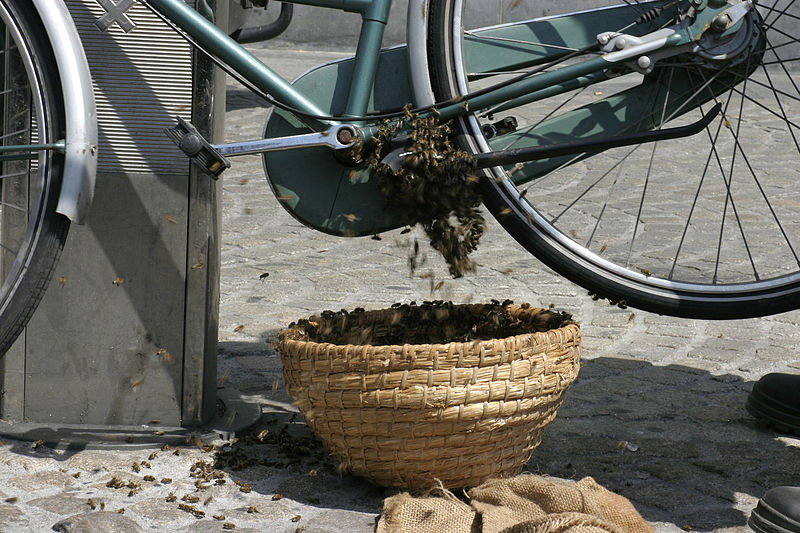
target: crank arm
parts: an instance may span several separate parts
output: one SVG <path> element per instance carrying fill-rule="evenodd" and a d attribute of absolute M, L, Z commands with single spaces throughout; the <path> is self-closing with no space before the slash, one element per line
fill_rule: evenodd
<path fill-rule="evenodd" d="M 612 148 L 685 137 L 694 135 L 700 132 L 718 116 L 722 106 L 720 102 L 713 106 L 700 120 L 690 125 L 598 139 L 556 144 L 477 154 L 474 157 L 474 168 L 486 168 L 575 154 L 600 152 Z"/>
<path fill-rule="evenodd" d="M 235 156 L 268 152 L 321 146 L 325 146 L 335 150 L 339 150 L 352 147 L 359 138 L 358 130 L 350 125 L 336 125 L 325 131 L 299 135 L 257 140 L 226 144 L 213 145 L 214 150 L 221 155 L 230 157 Z"/>

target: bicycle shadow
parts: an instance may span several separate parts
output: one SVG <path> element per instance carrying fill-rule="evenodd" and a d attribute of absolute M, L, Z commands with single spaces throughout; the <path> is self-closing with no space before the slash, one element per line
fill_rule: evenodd
<path fill-rule="evenodd" d="M 656 366 L 648 362 L 620 358 L 604 357 L 584 360 L 580 376 L 566 394 L 564 403 L 524 470 L 533 473 L 575 480 L 589 476 L 605 487 L 628 498 L 647 521 L 703 530 L 743 526 L 756 500 L 770 487 L 796 483 L 800 476 L 800 447 L 777 439 L 744 411 L 744 403 L 753 383 L 732 375 L 715 375 L 703 370 L 681 365 Z M 290 423 L 294 409 L 281 384 L 273 391 L 274 378 L 280 376 L 280 359 L 271 348 L 259 352 L 247 343 L 219 343 L 224 356 L 220 367 L 237 367 L 239 357 L 245 359 L 249 374 L 262 377 L 263 386 L 257 391 L 256 379 L 232 370 L 230 381 L 236 388 L 238 379 L 251 397 L 261 396 L 271 432 L 287 427 L 308 450 L 307 460 L 291 457 L 278 447 L 269 448 L 271 460 L 280 462 L 284 469 L 279 472 L 260 469 L 236 473 L 240 477 L 252 480 L 253 488 L 267 494 L 277 491 L 284 496 L 317 506 L 363 512 L 381 513 L 383 498 L 393 493 L 346 474 L 340 477 L 335 464 L 299 416 Z M 265 332 L 262 336 L 267 347 L 275 332 Z M 308 471 L 316 468 L 313 479 Z"/>

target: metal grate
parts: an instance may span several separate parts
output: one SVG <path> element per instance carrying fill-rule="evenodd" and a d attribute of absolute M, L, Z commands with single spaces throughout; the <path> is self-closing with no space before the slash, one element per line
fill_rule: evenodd
<path fill-rule="evenodd" d="M 192 51 L 190 45 L 142 5 L 135 3 L 125 14 L 136 26 L 127 34 L 118 23 L 114 23 L 103 33 L 95 23 L 106 14 L 106 10 L 98 0 L 66 0 L 82 39 L 92 74 L 98 113 L 99 145 L 98 172 L 186 172 L 189 162 L 164 135 L 163 130 L 174 125 L 176 116 L 190 120 L 192 100 Z"/>

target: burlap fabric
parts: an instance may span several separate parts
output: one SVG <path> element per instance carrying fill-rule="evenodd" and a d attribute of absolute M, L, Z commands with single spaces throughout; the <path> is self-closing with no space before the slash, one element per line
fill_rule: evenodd
<path fill-rule="evenodd" d="M 425 497 L 413 497 L 406 492 L 387 499 L 384 503 L 384 509 L 375 533 L 618 533 L 653 533 L 652 529 L 643 519 L 627 499 L 604 488 L 588 477 L 576 483 L 562 482 L 539 476 L 528 475 L 507 479 L 494 479 L 468 491 L 469 505 L 443 489 Z"/>

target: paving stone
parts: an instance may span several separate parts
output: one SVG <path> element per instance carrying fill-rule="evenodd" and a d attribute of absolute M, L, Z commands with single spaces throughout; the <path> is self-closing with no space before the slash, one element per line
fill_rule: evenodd
<path fill-rule="evenodd" d="M 137 533 L 143 530 L 132 520 L 124 515 L 113 512 L 102 511 L 100 512 L 82 514 L 69 517 L 56 523 L 52 526 L 52 530 L 61 533 Z"/>
<path fill-rule="evenodd" d="M 17 522 L 21 522 L 25 520 L 25 514 L 18 506 L 11 504 L 4 503 L 0 505 L 0 531 L 9 531 L 13 524 Z"/>

